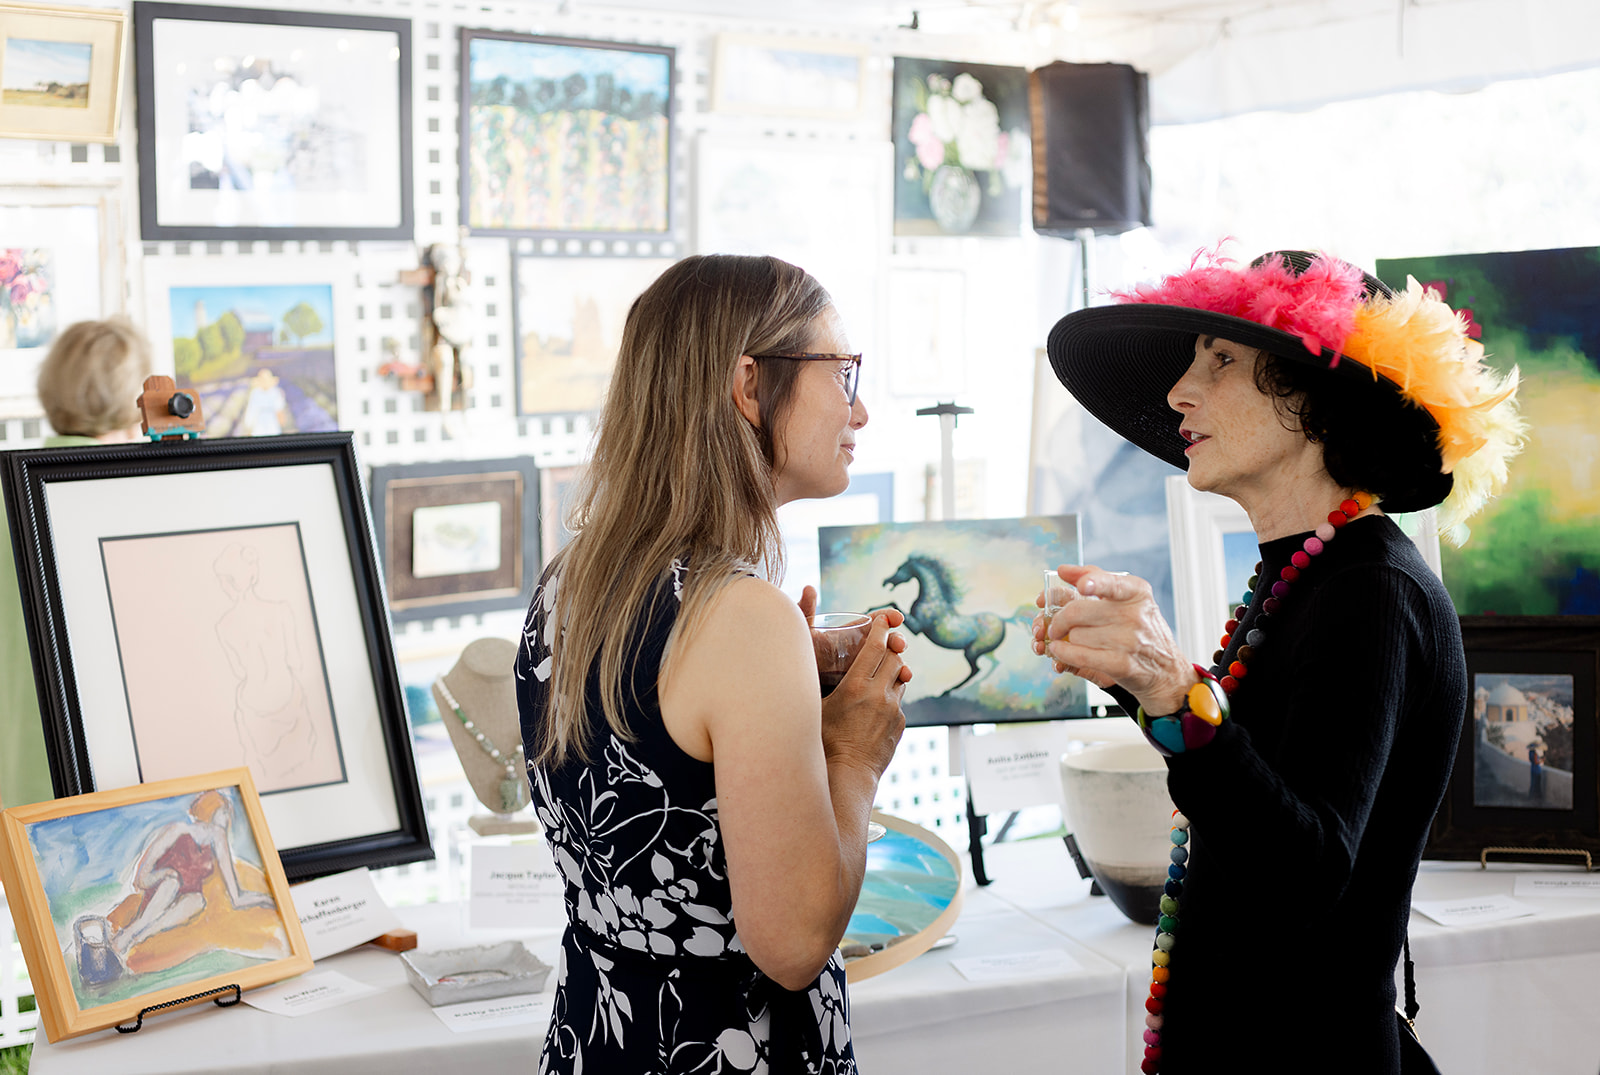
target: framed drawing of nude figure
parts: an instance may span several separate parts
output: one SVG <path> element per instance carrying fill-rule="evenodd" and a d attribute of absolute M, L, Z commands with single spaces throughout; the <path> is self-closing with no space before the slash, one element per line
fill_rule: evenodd
<path fill-rule="evenodd" d="M 250 770 L 290 879 L 431 858 L 372 539 L 349 432 L 10 453 L 0 460 L 54 791 L 66 796 L 240 766 Z"/>
<path fill-rule="evenodd" d="M 310 970 L 312 963 L 280 862 L 247 769 L 230 770 L 67 798 L 6 810 L 0 829 L 0 871 L 46 1035 L 51 1042 L 142 1019 L 148 1009 L 191 998 L 236 1003 L 239 992 Z"/>

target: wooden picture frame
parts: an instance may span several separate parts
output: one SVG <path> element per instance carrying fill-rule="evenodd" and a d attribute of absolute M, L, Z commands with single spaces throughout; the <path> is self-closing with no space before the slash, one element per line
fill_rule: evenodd
<path fill-rule="evenodd" d="M 54 1042 L 141 1019 L 150 1009 L 250 989 L 311 970 L 312 960 L 249 770 L 235 769 L 80 795 L 6 810 L 0 821 L 0 872 L 47 1039 Z"/>
<path fill-rule="evenodd" d="M 13 3 L 0 3 L 0 137 L 115 144 L 120 130 L 127 12 L 121 9 Z"/>
<path fill-rule="evenodd" d="M 541 563 L 540 505 L 542 473 L 527 456 L 510 458 L 374 467 L 371 475 L 371 500 L 390 612 L 394 621 L 473 614 L 527 606 Z"/>
<path fill-rule="evenodd" d="M 869 109 L 869 47 L 865 42 L 722 33 L 715 38 L 711 99 L 712 111 L 735 114 L 853 122 L 867 118 Z"/>
<path fill-rule="evenodd" d="M 1600 855 L 1600 733 L 1600 616 L 1463 616 L 1461 622 L 1469 676 L 1469 701 L 1450 783 L 1423 852 L 1426 858 L 1483 860 L 1487 853 L 1498 859 L 1551 863 L 1581 861 L 1581 854 Z"/>
<path fill-rule="evenodd" d="M 0 457 L 0 466 L 53 785 L 57 795 L 74 795 L 246 763 L 252 770 L 288 876 L 296 880 L 363 866 L 377 867 L 432 858 L 351 433 L 340 433 L 19 451 Z M 266 661 L 242 662 L 237 652 L 249 630 L 282 650 Z M 269 683 L 250 670 L 264 663 L 285 673 Z"/>
<path fill-rule="evenodd" d="M 133 5 L 136 58 L 138 150 L 141 235 L 144 240 L 410 240 L 414 231 L 411 19 L 139 1 Z M 243 125 L 224 110 L 197 114 L 191 102 L 225 98 L 238 82 L 268 78 L 281 91 L 277 98 L 267 89 L 252 120 Z"/>
<path fill-rule="evenodd" d="M 671 238 L 676 49 L 670 47 L 463 28 L 460 33 L 460 222 L 473 234 L 607 240 L 601 253 L 614 253 L 612 242 Z"/>

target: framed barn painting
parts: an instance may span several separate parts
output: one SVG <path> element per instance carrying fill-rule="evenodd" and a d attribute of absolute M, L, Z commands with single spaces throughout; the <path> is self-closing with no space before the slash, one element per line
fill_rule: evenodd
<path fill-rule="evenodd" d="M 127 12 L 121 9 L 13 3 L 0 3 L 0 137 L 115 144 L 119 133 L 122 98 Z"/>
<path fill-rule="evenodd" d="M 411 88 L 411 19 L 151 2 L 134 3 L 141 236 L 146 240 L 411 239 L 413 232 Z"/>
<path fill-rule="evenodd" d="M 239 992 L 309 971 L 313 964 L 249 770 L 238 768 L 71 797 L 7 810 L 0 822 L 0 872 L 47 1038 L 52 1042 L 142 1019 L 151 1009 L 215 996 L 218 1003 L 237 1002 Z"/>
<path fill-rule="evenodd" d="M 472 614 L 507 608 L 525 608 L 540 567 L 540 473 L 528 456 L 513 458 L 375 467 L 371 476 L 371 500 L 390 611 L 394 621 Z"/>
<path fill-rule="evenodd" d="M 661 238 L 670 232 L 674 48 L 549 37 L 464 28 L 461 32 L 461 222 L 475 234 L 618 239 Z"/>
<path fill-rule="evenodd" d="M 3 458 L 3 478 L 53 783 L 58 796 L 138 784 L 241 764 L 249 768 L 291 878 L 431 858 L 430 849 L 370 531 L 349 433 L 14 452 Z"/>
<path fill-rule="evenodd" d="M 908 726 L 1034 721 L 1091 715 L 1085 680 L 1054 672 L 1050 661 L 1032 652 L 1032 626 L 1043 569 L 1080 562 L 1081 548 L 1077 516 L 1067 516 L 830 527 L 819 529 L 821 572 L 820 609 L 837 612 L 864 612 L 893 605 L 905 613 L 906 661 L 917 671 L 902 700 Z"/>

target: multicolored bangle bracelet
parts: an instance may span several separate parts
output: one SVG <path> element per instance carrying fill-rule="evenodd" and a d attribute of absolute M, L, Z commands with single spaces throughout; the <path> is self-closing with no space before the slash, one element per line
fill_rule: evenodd
<path fill-rule="evenodd" d="M 1137 711 L 1136 720 L 1145 737 L 1158 752 L 1168 757 L 1207 745 L 1215 735 L 1218 727 L 1229 716 L 1229 699 L 1217 676 L 1196 663 L 1194 669 L 1201 679 L 1187 692 L 1184 708 L 1174 714 L 1150 717 L 1141 706 Z"/>

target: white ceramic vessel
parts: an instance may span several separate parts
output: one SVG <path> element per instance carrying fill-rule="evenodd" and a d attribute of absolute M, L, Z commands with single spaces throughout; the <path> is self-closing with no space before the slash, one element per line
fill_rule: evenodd
<path fill-rule="evenodd" d="M 1171 802 L 1166 787 L 1167 769 L 1160 755 L 1145 742 L 1094 742 L 1079 752 L 1062 756 L 1061 769 L 1067 820 L 1081 852 L 1103 890 L 1126 916 L 1142 924 L 1155 924 L 1170 861 Z"/>

